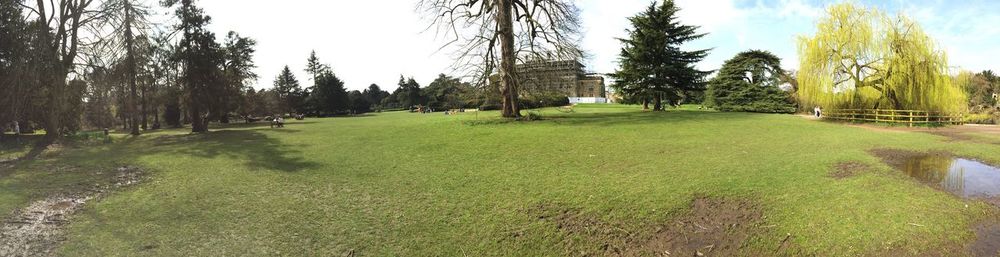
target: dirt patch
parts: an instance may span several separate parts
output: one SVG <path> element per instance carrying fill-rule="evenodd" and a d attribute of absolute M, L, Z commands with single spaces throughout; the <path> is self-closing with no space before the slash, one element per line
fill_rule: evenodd
<path fill-rule="evenodd" d="M 975 225 L 974 228 L 978 239 L 971 245 L 969 250 L 973 253 L 974 256 L 1000 256 L 1000 222 L 991 222 Z"/>
<path fill-rule="evenodd" d="M 750 201 L 712 198 L 696 198 L 692 203 L 690 213 L 677 218 L 671 222 L 658 227 L 654 236 L 644 244 L 645 251 L 657 255 L 682 256 L 700 256 L 704 255 L 723 256 L 732 256 L 739 253 L 745 242 L 752 234 L 759 231 L 763 216 L 760 207 Z M 779 245 L 784 245 L 787 238 Z"/>
<path fill-rule="evenodd" d="M 113 180 L 103 185 L 95 185 L 89 188 L 73 192 L 60 193 L 32 203 L 27 207 L 16 210 L 4 219 L 0 229 L 0 256 L 52 256 L 54 251 L 65 238 L 63 229 L 72 215 L 81 209 L 85 203 L 101 197 L 113 189 L 138 183 L 141 179 L 142 170 L 135 167 L 126 166 L 115 169 L 116 174 Z"/>
<path fill-rule="evenodd" d="M 946 137 L 948 141 L 966 141 L 978 143 L 985 143 L 1000 144 L 1000 141 L 992 140 L 986 140 L 972 136 L 972 134 L 1000 135 L 1000 126 L 994 125 L 958 125 L 935 128 L 919 127 L 891 127 L 866 124 L 854 124 L 850 126 L 868 129 L 869 130 L 884 132 L 915 132 L 926 133 Z"/>
<path fill-rule="evenodd" d="M 539 220 L 555 226 L 562 234 L 566 235 L 563 242 L 569 255 L 589 255 L 597 253 L 601 255 L 612 255 L 619 256 L 628 254 L 636 244 L 636 236 L 627 229 L 625 224 L 606 221 L 591 214 L 585 213 L 578 209 L 570 209 L 554 204 L 542 204 L 530 210 Z M 511 236 L 520 237 L 522 232 L 515 232 Z M 591 246 L 590 250 L 585 246 Z M 597 245 L 592 242 L 599 242 Z M 594 244 L 598 247 L 593 248 Z"/>
<path fill-rule="evenodd" d="M 604 220 L 578 210 L 561 208 L 557 205 L 545 204 L 531 209 L 539 220 L 554 225 L 564 236 L 564 242 L 568 255 L 643 256 L 729 256 L 750 253 L 778 254 L 794 248 L 791 235 L 773 243 L 772 249 L 760 250 L 743 249 L 751 236 L 766 233 L 769 226 L 763 226 L 764 220 L 760 206 L 748 200 L 699 197 L 693 200 L 689 210 L 663 224 L 639 226 Z M 518 237 L 524 232 L 516 232 L 510 236 Z"/>
<path fill-rule="evenodd" d="M 829 173 L 829 176 L 836 179 L 844 179 L 865 171 L 870 169 L 870 166 L 866 164 L 850 161 L 852 162 L 843 162 L 837 163 L 834 167 L 833 171 Z"/>

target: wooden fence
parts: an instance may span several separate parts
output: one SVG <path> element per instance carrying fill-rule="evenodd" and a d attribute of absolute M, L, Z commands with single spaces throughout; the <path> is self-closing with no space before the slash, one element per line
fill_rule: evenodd
<path fill-rule="evenodd" d="M 906 124 L 912 126 L 915 124 L 964 124 L 962 115 L 958 114 L 948 114 L 932 111 L 910 110 L 888 110 L 866 109 L 837 109 L 822 112 L 823 118 L 836 120 L 840 120 L 853 122 L 898 123 Z"/>

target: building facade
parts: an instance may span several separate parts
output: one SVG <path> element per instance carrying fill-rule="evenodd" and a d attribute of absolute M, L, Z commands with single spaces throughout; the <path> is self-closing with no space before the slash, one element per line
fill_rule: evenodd
<path fill-rule="evenodd" d="M 604 99 L 606 96 L 604 77 L 594 74 L 588 74 L 584 72 L 584 66 L 579 62 L 572 60 L 565 60 L 563 61 L 530 61 L 516 66 L 517 71 L 520 84 L 520 92 L 525 95 L 544 94 L 559 94 L 572 100 L 575 98 L 599 98 Z M 595 102 L 595 100 L 590 99 L 586 99 L 582 102 Z"/>

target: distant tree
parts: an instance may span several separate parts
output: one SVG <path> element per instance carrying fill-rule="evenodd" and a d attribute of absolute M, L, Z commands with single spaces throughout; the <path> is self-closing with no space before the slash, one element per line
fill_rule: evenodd
<path fill-rule="evenodd" d="M 222 108 L 213 108 L 213 104 L 218 104 L 218 97 L 227 93 L 228 85 L 221 69 L 225 60 L 224 52 L 215 40 L 215 34 L 206 28 L 212 18 L 204 14 L 203 10 L 194 5 L 194 0 L 166 0 L 162 3 L 166 6 L 171 6 L 180 3 L 175 13 L 181 22 L 175 27 L 182 35 L 175 57 L 180 60 L 184 69 L 181 74 L 181 78 L 185 99 L 185 106 L 189 114 L 192 126 L 192 132 L 207 132 L 209 117 L 206 112 Z"/>
<path fill-rule="evenodd" d="M 324 115 L 336 115 L 350 111 L 350 102 L 343 82 L 333 73 L 329 71 L 324 71 L 317 76 L 316 84 L 310 97 L 313 99 L 309 100 L 317 105 L 319 114 Z"/>
<path fill-rule="evenodd" d="M 438 25 L 439 30 L 452 34 L 454 40 L 448 44 L 460 43 L 462 48 L 459 52 L 463 58 L 458 62 L 464 64 L 477 77 L 476 84 L 481 87 L 488 87 L 493 72 L 498 69 L 499 91 L 502 96 L 501 116 L 513 118 L 520 117 L 518 84 L 515 64 L 520 57 L 531 56 L 553 59 L 578 59 L 583 55 L 576 46 L 579 25 L 578 10 L 574 1 L 564 0 L 504 0 L 486 1 L 422 0 L 420 5 L 430 17 L 434 17 L 432 23 Z M 459 35 L 460 31 L 474 31 L 472 36 Z"/>
<path fill-rule="evenodd" d="M 398 84 L 398 88 L 393 92 L 392 96 L 399 105 L 403 108 L 409 108 L 416 105 L 426 105 L 425 99 L 419 84 L 412 78 L 405 79 L 401 74 Z"/>
<path fill-rule="evenodd" d="M 998 103 L 997 94 L 1000 93 L 1000 80 L 990 69 L 979 73 L 974 73 L 967 71 L 962 71 L 955 77 L 954 82 L 965 90 L 969 97 L 969 105 L 970 111 L 977 113 L 988 113 L 994 111 L 998 111 Z"/>
<path fill-rule="evenodd" d="M 919 24 L 902 15 L 892 17 L 876 9 L 868 9 L 848 3 L 843 3 L 830 6 L 825 16 L 818 21 L 816 35 L 809 37 L 800 37 L 798 43 L 800 62 L 798 98 L 803 107 L 820 106 L 830 108 L 877 109 L 882 108 L 960 112 L 967 108 L 964 91 L 953 84 L 948 74 L 948 65 L 945 53 L 934 46 L 933 41 L 921 28 Z"/>
<path fill-rule="evenodd" d="M 698 70 L 694 65 L 707 55 L 710 49 L 686 51 L 681 49 L 682 44 L 700 38 L 706 35 L 697 33 L 698 26 L 682 25 L 677 19 L 677 14 L 680 10 L 672 0 L 666 0 L 658 5 L 654 2 L 643 12 L 629 19 L 633 28 L 627 31 L 630 37 L 618 40 L 624 45 L 619 56 L 620 66 L 613 75 L 617 79 L 615 90 L 624 94 L 637 96 L 643 99 L 653 98 L 654 110 L 663 110 L 662 101 L 665 98 L 676 101 L 682 98 L 685 92 L 704 90 L 704 78 L 709 72 Z"/>
<path fill-rule="evenodd" d="M 360 114 L 369 112 L 371 107 L 371 103 L 368 99 L 366 95 L 365 95 L 360 91 L 356 90 L 348 91 L 348 97 L 350 104 L 350 109 L 353 114 Z"/>
<path fill-rule="evenodd" d="M 287 113 L 292 112 L 298 109 L 302 103 L 304 93 L 298 81 L 290 70 L 290 68 L 286 65 L 275 79 L 274 82 L 274 86 L 273 90 L 276 91 L 279 101 L 278 111 L 282 113 Z"/>
<path fill-rule="evenodd" d="M 229 113 L 237 110 L 243 98 L 242 94 L 257 80 L 258 75 L 252 71 L 256 67 L 252 57 L 255 52 L 256 41 L 250 38 L 242 37 L 236 32 L 230 31 L 227 35 L 223 48 L 224 57 L 223 68 L 223 73 L 225 86 L 221 90 L 219 94 L 218 104 L 213 112 L 222 123 L 229 123 Z"/>
<path fill-rule="evenodd" d="M 175 128 L 179 128 L 183 126 L 183 120 L 182 122 L 183 114 L 182 109 L 183 89 L 179 87 L 166 87 L 163 95 L 164 121 L 168 126 Z"/>
<path fill-rule="evenodd" d="M 312 80 L 315 82 L 322 73 L 331 70 L 329 66 L 320 62 L 316 54 L 315 50 L 312 50 L 307 60 L 307 63 L 305 71 L 312 76 Z"/>
<path fill-rule="evenodd" d="M 785 72 L 782 68 L 778 57 L 767 51 L 753 50 L 740 53 L 724 63 L 717 76 L 708 82 L 708 94 L 710 106 L 722 111 L 762 112 L 771 113 L 792 113 L 797 109 L 790 100 L 787 93 L 778 87 L 782 82 L 782 77 Z"/>
<path fill-rule="evenodd" d="M 381 104 L 383 99 L 387 98 L 391 94 L 381 89 L 377 84 L 372 84 L 362 92 L 366 98 L 368 102 L 374 105 Z"/>
<path fill-rule="evenodd" d="M 429 84 L 426 88 L 422 90 L 427 99 L 428 105 L 434 109 L 450 109 L 463 108 L 470 104 L 474 97 L 473 88 L 467 83 L 462 82 L 460 79 L 448 76 L 444 74 L 440 74 L 437 78 Z"/>

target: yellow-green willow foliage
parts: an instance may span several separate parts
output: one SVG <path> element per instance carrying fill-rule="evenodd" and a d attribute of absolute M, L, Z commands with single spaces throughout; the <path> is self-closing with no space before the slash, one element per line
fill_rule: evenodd
<path fill-rule="evenodd" d="M 805 108 L 820 106 L 825 108 L 880 109 L 905 109 L 939 111 L 954 113 L 963 112 L 968 107 L 964 90 L 957 85 L 948 74 L 947 58 L 943 51 L 937 49 L 931 38 L 925 34 L 919 25 L 903 15 L 889 16 L 880 11 L 844 3 L 828 7 L 827 16 L 818 20 L 816 36 L 810 37 L 799 37 L 798 44 L 800 59 L 800 70 L 798 74 L 800 107 Z"/>

